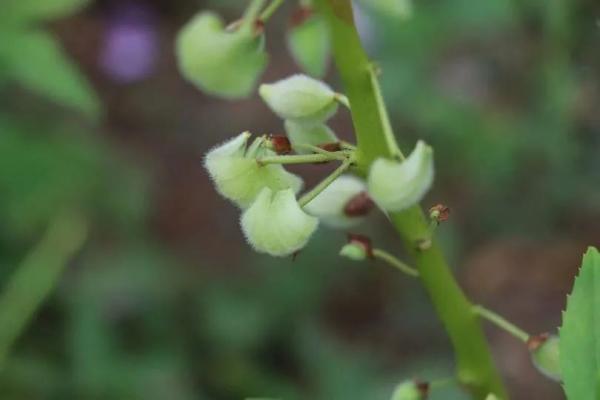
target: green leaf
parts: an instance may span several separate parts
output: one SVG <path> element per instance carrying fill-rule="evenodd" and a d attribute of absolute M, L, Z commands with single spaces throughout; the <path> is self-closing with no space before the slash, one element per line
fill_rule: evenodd
<path fill-rule="evenodd" d="M 97 96 L 85 78 L 78 69 L 66 56 L 59 44 L 48 34 L 41 31 L 31 31 L 15 35 L 11 41 L 0 44 L 0 56 L 8 66 L 8 73 L 12 79 L 18 81 L 21 85 L 62 105 L 80 110 L 89 116 L 96 118 L 100 112 L 100 105 Z"/>
<path fill-rule="evenodd" d="M 573 290 L 567 302 L 567 308 L 563 315 L 563 324 L 560 330 L 560 365 L 566 394 L 570 400 L 600 400 L 600 392 L 598 386 L 600 374 L 600 254 L 597 249 L 590 247 L 584 256 L 582 266 L 574 285 Z"/>
<path fill-rule="evenodd" d="M 22 25 L 29 24 L 37 20 L 61 18 L 74 13 L 81 9 L 91 1 L 88 0 L 2 0 L 2 11 L 0 14 L 0 23 L 6 23 L 10 25 Z"/>

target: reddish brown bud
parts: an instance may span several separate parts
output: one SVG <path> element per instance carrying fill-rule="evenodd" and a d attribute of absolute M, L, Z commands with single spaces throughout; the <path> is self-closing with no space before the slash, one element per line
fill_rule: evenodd
<path fill-rule="evenodd" d="M 289 153 L 293 150 L 290 142 L 288 138 L 284 135 L 270 135 L 269 140 L 273 151 L 280 155 Z"/>
<path fill-rule="evenodd" d="M 326 151 L 331 152 L 341 151 L 341 144 L 338 142 L 334 142 L 332 143 L 327 143 L 319 145 L 318 147 Z"/>
<path fill-rule="evenodd" d="M 449 219 L 450 213 L 450 208 L 442 204 L 438 204 L 430 208 L 429 213 L 432 219 L 434 219 L 438 221 L 439 222 L 447 221 Z"/>
<path fill-rule="evenodd" d="M 348 201 L 344 208 L 344 215 L 351 217 L 359 217 L 367 215 L 370 211 L 374 208 L 375 204 L 366 191 L 363 191 L 358 194 Z"/>
<path fill-rule="evenodd" d="M 530 336 L 527 342 L 527 346 L 530 351 L 534 351 L 541 347 L 549 338 L 550 334 L 546 333 L 542 333 L 542 334 Z"/>
<path fill-rule="evenodd" d="M 372 242 L 370 238 L 366 236 L 358 234 L 348 233 L 348 244 L 354 244 L 360 246 L 364 248 L 365 252 L 370 259 L 374 257 L 373 253 L 373 249 Z"/>
<path fill-rule="evenodd" d="M 418 380 L 415 380 L 415 384 L 422 397 L 425 398 L 428 396 L 429 392 L 430 386 L 429 382 L 422 381 Z"/>
<path fill-rule="evenodd" d="M 290 18 L 289 25 L 293 28 L 303 24 L 307 20 L 313 15 L 314 11 L 311 7 L 298 7 L 292 14 Z"/>

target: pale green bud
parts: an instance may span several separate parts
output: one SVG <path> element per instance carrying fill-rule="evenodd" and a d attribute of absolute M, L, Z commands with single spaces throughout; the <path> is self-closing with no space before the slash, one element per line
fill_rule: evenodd
<path fill-rule="evenodd" d="M 268 57 L 264 50 L 264 38 L 255 34 L 250 27 L 242 25 L 235 31 L 227 31 L 222 20 L 218 15 L 211 12 L 203 12 L 198 14 L 182 28 L 177 37 L 176 44 L 176 52 L 180 70 L 183 76 L 202 90 L 210 94 L 232 99 L 246 97 L 251 94 L 255 87 L 256 83 L 266 66 Z"/>
<path fill-rule="evenodd" d="M 292 21 L 293 25 L 288 32 L 288 46 L 292 55 L 297 63 L 301 67 L 310 75 L 316 77 L 321 77 L 325 74 L 329 60 L 330 50 L 330 42 L 328 26 L 322 15 L 313 13 L 309 9 L 301 8 L 297 12 Z"/>
<path fill-rule="evenodd" d="M 406 381 L 397 386 L 392 396 L 391 400 L 426 400 L 429 389 L 429 385 L 425 383 L 422 383 L 414 381 Z"/>
<path fill-rule="evenodd" d="M 547 377 L 553 380 L 559 381 L 561 380 L 560 367 L 560 360 L 559 337 L 554 335 L 543 334 L 530 338 L 528 345 L 533 363 L 538 370 Z"/>
<path fill-rule="evenodd" d="M 342 175 L 333 182 L 304 207 L 307 213 L 318 218 L 326 225 L 333 228 L 344 229 L 357 225 L 364 220 L 366 212 L 361 215 L 349 215 L 346 211 L 347 205 L 357 196 L 366 191 L 366 184 L 359 178 L 349 175 Z"/>
<path fill-rule="evenodd" d="M 285 120 L 285 129 L 288 137 L 292 145 L 297 153 L 302 154 L 310 153 L 310 151 L 299 147 L 295 148 L 296 145 L 307 144 L 317 146 L 324 144 L 337 142 L 338 138 L 332 130 L 328 126 L 323 123 L 318 123 L 314 124 L 298 122 L 290 120 Z"/>
<path fill-rule="evenodd" d="M 280 117 L 285 120 L 294 120 L 305 123 L 316 123 L 325 121 L 336 113 L 338 106 L 338 96 L 329 86 L 322 82 L 304 75 L 298 74 L 271 84 L 262 84 L 259 89 L 259 93 L 268 106 Z"/>
<path fill-rule="evenodd" d="M 318 226 L 318 219 L 305 213 L 299 205 L 294 193 L 291 189 L 275 191 L 265 187 L 260 193 L 252 204 L 243 214 L 241 220 L 242 229 L 247 240 L 256 251 L 274 256 L 285 256 L 293 254 L 304 247 Z"/>
<path fill-rule="evenodd" d="M 340 251 L 339 256 L 345 257 L 354 261 L 362 261 L 366 260 L 368 256 L 367 251 L 364 246 L 357 243 L 349 243 L 344 245 Z"/>
<path fill-rule="evenodd" d="M 394 212 L 404 210 L 416 204 L 421 200 L 432 185 L 434 176 L 433 155 L 433 149 L 420 140 L 411 154 L 404 161 L 400 162 L 382 158 L 377 159 L 370 168 L 368 179 L 368 192 L 376 203 L 384 210 Z"/>
<path fill-rule="evenodd" d="M 486 400 L 501 400 L 495 395 L 490 393 L 486 398 Z"/>
<path fill-rule="evenodd" d="M 264 187 L 276 190 L 291 189 L 293 193 L 298 193 L 303 185 L 302 179 L 297 176 L 286 171 L 282 166 L 277 164 L 261 165 L 255 160 L 257 156 L 273 154 L 270 150 L 264 148 L 265 140 L 261 138 L 256 139 L 251 146 L 247 148 L 247 143 L 251 133 L 245 132 L 210 151 L 205 158 L 205 167 L 215 183 L 218 192 L 223 196 L 242 208 L 248 207 Z"/>

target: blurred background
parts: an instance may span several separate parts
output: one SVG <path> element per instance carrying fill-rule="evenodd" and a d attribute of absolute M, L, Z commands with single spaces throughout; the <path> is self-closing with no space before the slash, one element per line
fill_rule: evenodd
<path fill-rule="evenodd" d="M 235 400 L 253 396 L 297 400 L 387 400 L 396 384 L 405 378 L 444 379 L 452 372 L 452 350 L 421 286 L 382 264 L 348 262 L 337 257 L 346 233 L 321 229 L 297 259 L 275 259 L 253 253 L 240 234 L 237 209 L 216 194 L 202 166 L 202 156 L 210 147 L 244 130 L 260 133 L 282 133 L 283 125 L 256 97 L 234 103 L 206 96 L 181 79 L 176 67 L 172 43 L 177 30 L 200 9 L 212 8 L 231 21 L 238 18 L 246 3 L 234 0 L 3 0 L 0 22 L 0 288 L 14 292 L 11 317 L 0 328 L 0 343 L 24 326 L 0 373 L 0 399 L 196 399 Z M 424 206 L 441 202 L 452 207 L 451 219 L 438 232 L 460 282 L 474 301 L 495 309 L 531 333 L 554 331 L 585 247 L 600 244 L 600 5 L 596 0 L 414 0 L 412 14 L 401 20 L 363 8 L 358 11 L 361 32 L 369 52 L 382 68 L 382 82 L 398 138 L 407 151 L 421 137 L 436 148 L 437 181 Z M 514 399 L 564 399 L 560 386 L 543 378 L 532 366 L 526 348 L 505 333 L 486 326 L 496 360 Z M 286 48 L 285 34 L 294 2 L 289 0 L 267 27 L 267 46 L 272 59 L 263 80 L 273 81 L 299 71 Z M 356 232 L 370 235 L 378 245 L 402 257 L 402 250 L 385 218 L 375 213 Z M 353 140 L 349 115 L 341 111 L 332 123 L 339 136 Z M 467 399 L 451 383 L 432 394 L 433 400 Z M 296 168 L 311 184 L 326 173 L 326 166 Z M 29 313 L 47 288 L 51 294 L 30 320 Z M 332 68 L 326 80 L 342 91 Z M 5 296 L 0 305 L 12 304 Z"/>

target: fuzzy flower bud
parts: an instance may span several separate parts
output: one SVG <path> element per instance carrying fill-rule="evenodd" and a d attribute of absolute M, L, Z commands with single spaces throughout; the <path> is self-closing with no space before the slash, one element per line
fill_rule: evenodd
<path fill-rule="evenodd" d="M 259 89 L 259 93 L 268 106 L 280 117 L 285 120 L 294 120 L 299 122 L 316 124 L 327 120 L 334 115 L 338 108 L 337 95 L 329 86 L 322 82 L 301 74 L 290 77 L 271 84 L 262 84 Z"/>
<path fill-rule="evenodd" d="M 528 342 L 528 346 L 533 363 L 540 372 L 552 380 L 561 381 L 560 367 L 559 364 L 560 359 L 559 342 L 559 337 L 555 335 L 545 334 L 541 334 L 530 338 Z"/>
<path fill-rule="evenodd" d="M 416 204 L 421 200 L 432 185 L 434 176 L 433 155 L 433 149 L 420 140 L 411 154 L 402 162 L 394 161 L 382 158 L 377 159 L 370 168 L 368 179 L 368 192 L 376 203 L 384 210 L 394 212 L 404 210 Z"/>
<path fill-rule="evenodd" d="M 222 20 L 219 16 L 211 12 L 203 12 L 198 14 L 181 29 L 176 41 L 176 50 L 180 71 L 185 78 L 207 93 L 231 99 L 247 97 L 253 90 L 258 79 L 266 67 L 268 57 L 264 50 L 264 38 L 256 35 L 252 28 L 242 24 L 236 30 L 230 31 L 226 29 Z"/>
<path fill-rule="evenodd" d="M 291 189 L 293 193 L 298 193 L 301 189 L 303 184 L 302 179 L 288 172 L 280 165 L 275 164 L 265 165 L 258 165 L 256 157 L 266 154 L 272 154 L 271 150 L 265 149 L 265 138 L 257 138 L 251 146 L 247 148 L 247 142 L 251 135 L 245 132 L 210 151 L 205 158 L 205 167 L 213 180 L 219 193 L 240 207 L 245 208 L 250 205 L 263 188 L 269 188 L 275 191 L 286 189 Z"/>
<path fill-rule="evenodd" d="M 290 189 L 273 192 L 270 188 L 264 188 L 254 202 L 243 214 L 241 220 L 242 229 L 247 240 L 256 251 L 274 256 L 285 256 L 293 254 L 304 247 L 318 226 L 318 219 L 305 213 L 297 202 L 294 192 Z"/>
<path fill-rule="evenodd" d="M 338 141 L 338 139 L 333 131 L 323 123 L 309 124 L 311 123 L 302 123 L 291 120 L 285 120 L 285 129 L 288 137 L 293 147 L 304 144 L 317 146 Z M 302 154 L 310 153 L 310 151 L 299 147 L 295 149 L 297 153 Z"/>
<path fill-rule="evenodd" d="M 486 397 L 486 400 L 499 400 L 499 398 L 495 395 L 491 393 Z"/>
<path fill-rule="evenodd" d="M 293 13 L 287 38 L 288 46 L 292 55 L 299 66 L 303 68 L 310 76 L 321 77 L 325 74 L 329 60 L 330 46 L 329 34 L 327 24 L 322 16 L 313 12 L 310 8 L 305 7 L 301 7 Z"/>
<path fill-rule="evenodd" d="M 429 390 L 429 384 L 412 380 L 410 381 L 406 381 L 397 386 L 391 399 L 392 400 L 426 400 Z"/>
<path fill-rule="evenodd" d="M 304 207 L 307 213 L 319 218 L 323 223 L 329 227 L 343 229 L 354 226 L 363 221 L 366 213 L 349 215 L 346 210 L 347 205 L 351 202 L 358 196 L 362 195 L 366 190 L 366 184 L 360 179 L 350 175 L 342 175 L 333 182 L 316 197 Z"/>

